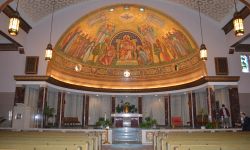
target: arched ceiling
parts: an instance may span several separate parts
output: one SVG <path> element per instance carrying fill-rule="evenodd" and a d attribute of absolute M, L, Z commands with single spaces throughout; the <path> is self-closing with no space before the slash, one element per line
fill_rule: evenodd
<path fill-rule="evenodd" d="M 199 59 L 199 49 L 192 37 L 182 26 L 172 18 L 158 11 L 144 6 L 142 10 L 140 5 L 116 5 L 102 8 L 84 16 L 74 23 L 68 29 L 61 37 L 54 48 L 53 58 L 48 65 L 47 75 L 64 82 L 85 87 L 111 89 L 117 90 L 118 89 L 126 90 L 131 89 L 150 89 L 161 88 L 186 84 L 198 80 L 207 74 L 204 62 Z M 123 73 L 129 70 L 130 76 L 126 77 Z"/>
<path fill-rule="evenodd" d="M 201 11 L 207 16 L 208 16 L 216 21 L 220 22 L 221 21 L 229 14 L 234 10 L 234 4 L 233 0 L 200 0 L 201 2 Z M 38 21 L 52 12 L 52 0 L 20 0 L 20 8 L 31 20 L 35 22 Z M 92 1 L 98 1 L 96 0 L 55 0 L 56 2 L 55 9 L 58 10 L 65 8 L 69 6 L 78 4 L 83 2 Z M 182 6 L 187 7 L 191 9 L 198 10 L 198 3 L 197 5 L 198 0 L 157 0 L 159 1 L 163 1 L 175 3 L 182 5 Z M 126 3 L 126 0 L 122 2 Z"/>

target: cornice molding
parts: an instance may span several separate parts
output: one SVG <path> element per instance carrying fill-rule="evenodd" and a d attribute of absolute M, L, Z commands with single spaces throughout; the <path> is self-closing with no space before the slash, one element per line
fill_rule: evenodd
<path fill-rule="evenodd" d="M 101 92 L 107 92 L 116 93 L 114 92 L 124 93 L 131 92 L 129 93 L 147 92 L 157 92 L 168 91 L 179 90 L 183 89 L 190 88 L 204 84 L 210 82 L 238 82 L 240 78 L 239 76 L 209 76 L 203 77 L 193 82 L 185 84 L 168 87 L 159 88 L 145 89 L 114 89 L 96 88 L 88 87 L 70 84 L 53 78 L 54 77 L 46 76 L 36 76 L 26 75 L 28 76 L 22 75 L 15 75 L 14 78 L 17 81 L 44 81 L 48 83 L 62 87 L 73 89 L 88 91 Z"/>
<path fill-rule="evenodd" d="M 1 43 L 0 46 L 0 51 L 19 51 L 20 54 L 24 54 L 25 53 L 24 50 L 23 46 L 19 43 L 10 37 L 6 34 L 4 32 L 0 31 L 0 35 L 1 35 L 5 38 L 11 42 L 12 43 Z"/>

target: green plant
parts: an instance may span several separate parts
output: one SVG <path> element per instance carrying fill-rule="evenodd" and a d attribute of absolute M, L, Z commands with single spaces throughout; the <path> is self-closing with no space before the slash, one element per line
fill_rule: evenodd
<path fill-rule="evenodd" d="M 52 117 L 55 111 L 54 108 L 50 108 L 49 106 L 45 106 L 44 108 L 44 112 L 43 112 L 46 117 Z"/>
<path fill-rule="evenodd" d="M 101 116 L 97 122 L 96 121 L 96 126 L 102 127 L 106 128 L 105 127 L 113 125 L 112 124 L 112 122 L 110 120 L 106 119 L 106 120 L 102 117 Z"/>
<path fill-rule="evenodd" d="M 206 129 L 213 129 L 213 124 L 209 122 L 206 124 Z"/>
<path fill-rule="evenodd" d="M 143 121 L 140 125 L 141 128 L 151 128 L 155 126 L 156 124 L 157 126 L 157 120 L 150 117 L 146 117 L 145 120 L 146 121 Z"/>
<path fill-rule="evenodd" d="M 121 113 L 122 111 L 122 109 L 120 105 L 118 104 L 116 107 L 116 111 L 117 113 Z"/>

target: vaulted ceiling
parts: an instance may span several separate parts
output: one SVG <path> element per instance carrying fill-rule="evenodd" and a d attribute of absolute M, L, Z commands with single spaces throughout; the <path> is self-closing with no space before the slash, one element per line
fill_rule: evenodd
<path fill-rule="evenodd" d="M 234 0 L 200 0 L 201 4 L 201 11 L 207 16 L 208 16 L 218 22 L 222 21 L 228 14 L 232 14 L 234 10 Z M 28 17 L 34 22 L 38 21 L 52 12 L 52 5 L 53 1 L 51 0 L 20 0 L 20 8 L 25 14 Z M 74 5 L 81 3 L 83 3 L 89 1 L 97 1 L 95 0 L 55 0 L 56 4 L 54 9 L 59 10 L 65 8 L 69 6 Z M 164 1 L 178 4 L 191 9 L 198 10 L 198 0 L 157 0 L 160 1 Z M 131 3 L 131 1 L 123 1 L 123 4 L 127 2 Z"/>

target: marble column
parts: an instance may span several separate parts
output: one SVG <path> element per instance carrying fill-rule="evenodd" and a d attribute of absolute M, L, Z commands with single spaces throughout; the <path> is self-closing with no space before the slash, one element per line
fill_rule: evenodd
<path fill-rule="evenodd" d="M 213 86 L 209 86 L 207 89 L 207 95 L 208 111 L 208 120 L 209 122 L 213 122 L 216 118 L 216 108 L 215 95 L 215 91 Z"/>
<path fill-rule="evenodd" d="M 43 128 L 45 127 L 45 116 L 43 115 L 44 109 L 47 104 L 47 87 L 40 87 L 39 90 L 38 105 L 37 104 L 38 108 L 38 111 L 41 116 L 43 116 L 42 119 L 43 117 L 41 124 L 37 126 Z"/>
<path fill-rule="evenodd" d="M 64 127 L 64 117 L 65 103 L 65 92 L 59 92 L 58 95 L 58 100 L 57 115 L 57 120 L 58 126 L 60 129 L 63 125 Z"/>
<path fill-rule="evenodd" d="M 231 115 L 232 125 L 234 128 L 235 124 L 235 123 L 240 122 L 240 110 L 239 99 L 238 88 L 236 87 L 232 88 L 229 89 L 229 95 L 230 107 Z"/>

